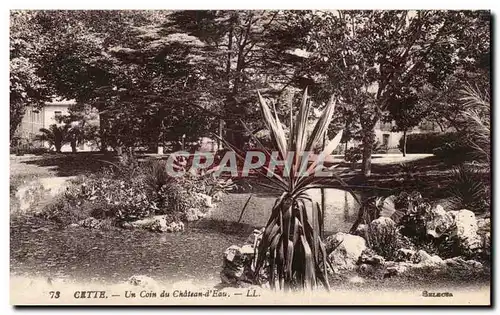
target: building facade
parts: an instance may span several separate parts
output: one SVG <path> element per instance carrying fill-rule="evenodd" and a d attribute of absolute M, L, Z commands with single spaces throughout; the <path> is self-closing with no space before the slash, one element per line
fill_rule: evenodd
<path fill-rule="evenodd" d="M 34 148 L 40 148 L 42 147 L 49 148 L 49 144 L 46 142 L 39 141 L 35 138 L 41 134 L 40 129 L 42 128 L 49 129 L 51 125 L 63 125 L 59 122 L 58 117 L 68 115 L 70 106 L 77 104 L 74 100 L 54 100 L 47 103 L 41 108 L 37 108 L 33 106 L 27 106 L 25 113 L 16 133 L 16 137 L 18 137 L 23 145 Z M 92 151 L 97 149 L 94 146 L 88 143 L 80 143 L 77 149 L 79 151 Z M 70 144 L 63 144 L 61 151 L 64 152 L 71 152 L 71 148 Z"/>

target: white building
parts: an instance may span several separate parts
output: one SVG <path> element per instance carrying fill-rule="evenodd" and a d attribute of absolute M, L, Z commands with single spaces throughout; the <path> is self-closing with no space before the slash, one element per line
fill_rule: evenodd
<path fill-rule="evenodd" d="M 49 147 L 48 143 L 41 143 L 35 139 L 37 135 L 41 134 L 40 129 L 43 128 L 49 129 L 51 125 L 55 124 L 57 125 L 61 125 L 57 119 L 57 117 L 68 115 L 70 106 L 77 104 L 74 100 L 57 100 L 55 99 L 50 102 L 46 103 L 42 108 L 38 108 L 31 106 L 26 107 L 25 113 L 16 133 L 17 137 L 21 138 L 21 142 L 28 145 L 36 148 L 39 147 Z M 98 149 L 95 146 L 89 143 L 81 143 L 77 148 L 78 151 L 93 151 Z M 71 147 L 69 143 L 67 143 L 62 146 L 61 152 L 71 152 Z"/>

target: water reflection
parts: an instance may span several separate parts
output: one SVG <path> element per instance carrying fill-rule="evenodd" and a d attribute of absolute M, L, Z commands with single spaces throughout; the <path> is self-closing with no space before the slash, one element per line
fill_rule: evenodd
<path fill-rule="evenodd" d="M 337 232 L 348 232 L 358 215 L 359 205 L 350 193 L 336 189 L 324 189 L 326 209 L 325 214 L 325 235 Z M 273 194 L 255 194 L 251 199 L 241 221 L 242 224 L 246 224 L 257 227 L 262 227 L 266 224 L 277 196 Z M 219 221 L 237 222 L 243 206 L 248 198 L 249 194 L 228 194 L 223 200 L 210 214 L 208 218 Z M 307 192 L 313 201 L 317 201 L 321 204 L 321 189 L 312 189 Z M 311 218 L 310 210 L 308 214 Z"/>
<path fill-rule="evenodd" d="M 329 234 L 341 231 L 348 232 L 357 217 L 360 206 L 351 194 L 348 192 L 336 189 L 324 189 L 325 193 L 325 202 L 326 206 L 325 213 L 325 233 Z M 321 203 L 321 189 L 311 189 L 308 193 L 312 198 L 313 200 Z"/>

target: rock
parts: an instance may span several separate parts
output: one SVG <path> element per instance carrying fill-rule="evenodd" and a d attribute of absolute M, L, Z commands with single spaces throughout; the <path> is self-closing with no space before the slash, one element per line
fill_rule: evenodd
<path fill-rule="evenodd" d="M 218 191 L 213 195 L 212 200 L 214 202 L 221 202 L 223 198 L 224 194 L 222 191 Z"/>
<path fill-rule="evenodd" d="M 67 227 L 75 228 L 73 227 L 78 227 L 81 226 L 77 223 L 72 223 Z"/>
<path fill-rule="evenodd" d="M 164 215 L 159 215 L 151 217 L 131 222 L 129 223 L 132 227 L 145 229 L 156 232 L 176 232 L 184 230 L 184 224 L 181 222 L 174 222 L 168 223 L 168 218 Z"/>
<path fill-rule="evenodd" d="M 481 238 L 478 234 L 478 225 L 474 213 L 468 210 L 450 211 L 447 212 L 439 205 L 430 212 L 429 221 L 426 222 L 426 230 L 427 234 L 435 238 L 439 238 L 445 235 L 445 233 L 450 235 L 457 240 L 461 251 L 464 254 L 473 252 L 476 250 L 481 248 L 482 243 Z"/>
<path fill-rule="evenodd" d="M 362 253 L 359 258 L 358 263 L 361 264 L 376 265 L 376 266 L 384 264 L 385 260 L 382 256 L 378 255 L 372 250 L 368 248 L 362 252 Z"/>
<path fill-rule="evenodd" d="M 426 218 L 427 220 L 425 226 L 427 234 L 435 238 L 439 238 L 454 225 L 454 219 L 451 213 L 446 212 L 441 205 L 438 205 L 434 208 L 432 208 Z"/>
<path fill-rule="evenodd" d="M 134 275 L 129 278 L 128 283 L 134 286 L 138 286 L 142 288 L 154 289 L 159 287 L 157 282 L 155 280 L 148 276 L 142 275 Z"/>
<path fill-rule="evenodd" d="M 177 222 L 172 222 L 166 226 L 164 231 L 169 232 L 179 232 L 184 231 L 184 226 L 183 222 L 179 222 L 181 221 Z"/>
<path fill-rule="evenodd" d="M 366 277 L 372 277 L 381 269 L 377 267 L 379 266 L 367 264 L 362 264 L 358 266 L 357 271 L 360 275 L 362 275 Z"/>
<path fill-rule="evenodd" d="M 394 259 L 398 262 L 409 261 L 414 261 L 416 253 L 414 250 L 402 248 L 400 249 L 398 249 L 395 255 L 396 258 Z"/>
<path fill-rule="evenodd" d="M 478 231 L 486 233 L 491 231 L 491 225 L 490 218 L 480 218 L 475 222 L 477 223 Z"/>
<path fill-rule="evenodd" d="M 409 267 L 408 268 L 408 263 L 404 262 L 397 262 L 399 263 L 393 262 L 388 262 L 386 266 L 386 269 L 384 277 L 390 277 L 399 275 L 404 274 L 408 271 Z"/>
<path fill-rule="evenodd" d="M 200 201 L 203 206 L 209 208 L 213 208 L 214 206 L 213 202 L 212 201 L 212 197 L 202 193 L 197 193 L 196 196 Z"/>
<path fill-rule="evenodd" d="M 128 230 L 134 229 L 134 226 L 129 222 L 123 222 L 121 225 L 122 228 L 125 229 L 130 229 Z"/>
<path fill-rule="evenodd" d="M 465 260 L 464 258 L 460 257 L 455 257 L 444 260 L 444 263 L 448 266 L 452 268 L 466 270 L 466 271 L 475 272 L 479 271 L 483 269 L 483 264 L 477 261 L 473 260 Z"/>
<path fill-rule="evenodd" d="M 366 248 L 366 241 L 360 236 L 340 232 L 325 239 L 325 245 L 327 248 L 328 258 L 335 269 L 342 269 L 351 270 L 355 268 L 362 253 Z"/>
<path fill-rule="evenodd" d="M 259 229 L 261 230 L 256 229 L 250 234 L 245 243 L 246 244 L 250 244 L 254 246 L 257 246 L 262 238 L 263 233 L 265 229 L 266 228 Z"/>
<path fill-rule="evenodd" d="M 364 239 L 366 236 L 366 234 L 368 230 L 368 225 L 364 224 L 359 224 L 357 228 L 356 229 L 353 234 L 359 236 L 363 237 Z"/>
<path fill-rule="evenodd" d="M 458 211 L 452 211 L 448 212 L 454 217 L 455 224 L 457 229 L 458 237 L 463 239 L 468 238 L 472 238 L 476 237 L 478 230 L 478 225 L 476 220 L 475 215 L 472 211 L 466 210 L 460 210 Z"/>
<path fill-rule="evenodd" d="M 102 220 L 97 219 L 93 217 L 88 217 L 88 218 L 81 220 L 77 223 L 79 226 L 87 228 L 96 229 L 100 228 L 102 226 L 103 222 Z"/>
<path fill-rule="evenodd" d="M 443 260 L 443 259 L 436 255 L 431 255 L 427 253 L 427 252 L 423 250 L 419 250 L 414 257 L 413 263 L 420 264 L 423 266 L 434 266 L 443 265 L 445 264 Z"/>
<path fill-rule="evenodd" d="M 360 284 L 365 282 L 365 281 L 362 277 L 358 276 L 354 276 L 349 279 L 350 284 L 351 283 Z"/>
<path fill-rule="evenodd" d="M 223 256 L 223 266 L 222 270 L 220 274 L 221 280 L 223 284 L 237 287 L 241 286 L 241 282 L 252 282 L 249 278 L 251 270 L 249 270 L 254 252 L 252 247 L 250 245 L 246 245 L 240 248 L 239 246 L 233 245 L 224 251 Z"/>
<path fill-rule="evenodd" d="M 196 221 L 205 216 L 205 212 L 204 214 L 200 209 L 196 208 L 189 208 L 185 213 L 185 217 L 188 222 Z"/>

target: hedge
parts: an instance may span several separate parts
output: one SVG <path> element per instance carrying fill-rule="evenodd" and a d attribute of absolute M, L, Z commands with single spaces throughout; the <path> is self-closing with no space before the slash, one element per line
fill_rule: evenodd
<path fill-rule="evenodd" d="M 445 148 L 454 148 L 459 151 L 466 150 L 464 151 L 469 151 L 468 146 L 460 142 L 461 138 L 458 133 L 454 132 L 448 132 L 446 133 L 429 133 L 411 134 L 407 135 L 407 142 L 406 146 L 407 150 L 407 153 L 436 153 L 436 150 L 440 152 Z M 399 148 L 402 152 L 404 143 L 404 138 L 401 138 L 399 144 Z M 445 152 L 448 153 L 453 153 L 451 152 Z"/>

